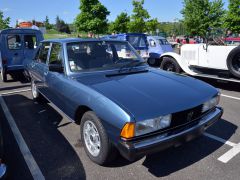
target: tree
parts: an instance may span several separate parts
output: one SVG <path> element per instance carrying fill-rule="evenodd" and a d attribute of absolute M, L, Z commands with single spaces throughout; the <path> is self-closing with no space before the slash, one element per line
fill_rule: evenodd
<path fill-rule="evenodd" d="M 118 15 L 114 22 L 112 22 L 109 26 L 109 30 L 110 32 L 114 32 L 117 33 L 115 32 L 127 33 L 128 31 L 128 27 L 130 20 L 130 18 L 127 13 L 123 12 L 122 13 Z"/>
<path fill-rule="evenodd" d="M 133 13 L 131 17 L 131 20 L 129 28 L 131 32 L 137 32 L 142 33 L 147 31 L 146 20 L 147 20 L 151 17 L 150 16 L 147 10 L 143 8 L 144 0 L 133 0 L 132 5 L 133 3 Z"/>
<path fill-rule="evenodd" d="M 78 31 L 81 32 L 81 31 L 86 32 L 90 32 L 95 34 L 99 34 L 104 33 L 106 32 L 108 28 L 107 17 L 110 13 L 105 6 L 102 5 L 99 1 L 100 0 L 80 0 L 80 8 L 79 8 L 81 12 L 77 16 L 75 20 L 75 24 Z"/>
<path fill-rule="evenodd" d="M 198 35 L 205 36 L 207 33 L 209 28 L 218 28 L 222 26 L 222 20 L 225 13 L 225 12 L 223 8 L 223 4 L 222 0 L 215 0 L 211 1 L 207 0 L 184 0 L 183 5 L 184 3 L 184 7 L 182 11 L 183 17 L 183 22 L 186 27 L 186 29 L 190 34 L 194 35 Z"/>
<path fill-rule="evenodd" d="M 9 28 L 10 20 L 10 18 L 8 17 L 4 19 L 3 13 L 4 12 L 0 11 L 0 29 L 4 29 Z"/>
<path fill-rule="evenodd" d="M 149 32 L 155 33 L 158 28 L 159 24 L 158 20 L 156 19 L 158 18 L 153 18 L 155 19 L 152 19 L 146 22 L 147 30 Z"/>
<path fill-rule="evenodd" d="M 70 29 L 68 25 L 69 24 L 66 24 L 63 20 L 62 21 L 59 17 L 58 15 L 56 18 L 56 29 L 57 31 L 66 33 L 71 34 Z"/>
<path fill-rule="evenodd" d="M 49 30 L 53 28 L 53 25 L 49 23 L 49 19 L 47 15 L 44 22 L 44 26 L 45 26 L 47 30 Z"/>
<path fill-rule="evenodd" d="M 234 33 L 240 33 L 240 1 L 238 0 L 229 0 L 229 4 L 228 9 L 229 9 L 226 14 L 226 16 L 224 20 L 224 27 L 228 29 L 229 30 L 230 30 Z"/>

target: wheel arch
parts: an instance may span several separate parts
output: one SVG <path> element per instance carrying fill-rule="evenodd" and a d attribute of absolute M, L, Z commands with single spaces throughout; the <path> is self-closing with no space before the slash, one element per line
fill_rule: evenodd
<path fill-rule="evenodd" d="M 82 117 L 84 114 L 85 113 L 88 111 L 94 111 L 89 107 L 84 105 L 80 105 L 80 107 L 79 105 L 75 111 L 74 119 L 77 124 L 80 124 L 81 122 Z"/>

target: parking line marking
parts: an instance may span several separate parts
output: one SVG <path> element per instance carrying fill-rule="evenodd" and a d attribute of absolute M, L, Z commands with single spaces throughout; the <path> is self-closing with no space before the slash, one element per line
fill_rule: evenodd
<path fill-rule="evenodd" d="M 0 95 L 5 95 L 18 93 L 23 92 L 31 91 L 31 89 L 22 89 L 24 90 L 12 91 L 4 93 L 1 93 Z"/>
<path fill-rule="evenodd" d="M 227 163 L 229 161 L 235 156 L 240 153 L 240 143 L 236 145 L 231 149 L 220 157 L 219 156 L 218 160 L 224 163 Z"/>
<path fill-rule="evenodd" d="M 4 113 L 7 120 L 14 135 L 16 141 L 24 158 L 27 165 L 34 179 L 39 180 L 43 180 L 45 179 L 41 171 L 34 158 L 29 149 L 20 132 L 15 122 L 13 117 L 10 112 L 2 96 L 0 94 L 0 103 L 2 107 Z"/>
<path fill-rule="evenodd" d="M 220 142 L 224 144 L 228 145 L 232 147 L 236 146 L 237 144 L 231 142 L 224 139 L 211 134 L 205 132 L 203 135 L 205 135 L 205 136 Z"/>
<path fill-rule="evenodd" d="M 233 99 L 238 100 L 240 100 L 240 98 L 238 97 L 231 96 L 223 94 L 221 94 L 221 96 Z"/>

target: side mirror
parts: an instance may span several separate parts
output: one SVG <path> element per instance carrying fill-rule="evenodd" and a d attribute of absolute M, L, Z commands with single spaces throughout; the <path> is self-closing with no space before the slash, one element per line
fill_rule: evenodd
<path fill-rule="evenodd" d="M 62 73 L 64 72 L 64 68 L 63 68 L 62 64 L 49 64 L 49 71 L 55 72 Z"/>

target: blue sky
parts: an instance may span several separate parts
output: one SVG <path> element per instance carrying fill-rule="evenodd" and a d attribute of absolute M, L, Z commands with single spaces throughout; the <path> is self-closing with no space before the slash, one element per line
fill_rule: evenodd
<path fill-rule="evenodd" d="M 19 0 L 1 0 L 0 6 L 0 10 L 3 11 L 5 16 L 9 16 L 11 19 L 11 26 L 14 26 L 17 19 L 22 20 L 26 20 L 30 21 L 34 19 L 38 21 L 43 21 L 48 14 L 51 23 L 54 23 L 57 15 L 62 19 L 68 23 L 73 22 L 76 15 L 80 12 L 79 10 L 80 0 Z M 144 6 L 150 14 L 152 18 L 157 18 L 161 21 L 173 21 L 176 19 L 181 19 L 180 11 L 183 7 L 182 0 L 145 0 Z M 127 12 L 127 13 L 131 14 L 132 8 L 131 0 L 100 0 L 100 2 L 106 6 L 111 13 L 108 17 L 110 21 L 114 20 L 119 13 L 123 11 Z M 228 0 L 222 0 L 225 4 L 225 8 L 227 8 Z"/>

